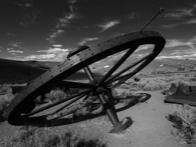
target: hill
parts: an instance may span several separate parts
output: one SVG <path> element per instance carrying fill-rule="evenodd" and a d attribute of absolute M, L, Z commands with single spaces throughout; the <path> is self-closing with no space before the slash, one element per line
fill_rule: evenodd
<path fill-rule="evenodd" d="M 57 64 L 57 62 L 48 62 L 30 61 L 18 61 L 14 60 L 0 59 L 0 84 L 5 84 L 22 83 L 26 83 L 38 76 L 45 72 L 47 70 L 51 67 Z"/>

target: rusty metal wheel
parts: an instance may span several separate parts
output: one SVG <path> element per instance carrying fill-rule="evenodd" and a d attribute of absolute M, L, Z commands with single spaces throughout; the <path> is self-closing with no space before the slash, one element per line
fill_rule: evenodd
<path fill-rule="evenodd" d="M 112 89 L 121 84 L 141 70 L 153 60 L 162 50 L 165 44 L 165 40 L 159 33 L 152 31 L 145 31 L 141 32 L 136 32 L 120 36 L 92 46 L 88 47 L 81 51 L 76 53 L 58 65 L 55 66 L 29 83 L 27 85 L 13 100 L 6 111 L 6 115 L 9 123 L 13 125 L 20 125 L 32 121 L 39 120 L 39 118 L 47 118 L 49 121 L 51 115 L 57 118 L 65 116 L 66 111 L 73 113 L 70 109 L 76 104 L 77 106 L 85 104 L 83 102 L 87 100 L 86 104 L 90 104 L 96 101 L 95 97 L 101 102 L 113 125 L 119 127 L 119 123 L 117 115 L 115 111 L 114 104 L 109 104 L 109 101 L 112 97 Z M 49 91 L 55 87 L 63 87 L 67 89 L 75 89 L 75 92 L 71 92 L 60 100 L 50 101 L 39 106 L 35 101 L 40 97 L 45 97 L 44 94 L 51 92 Z M 80 80 L 75 80 L 70 77 L 76 75 L 80 70 L 87 78 Z M 146 50 L 150 47 L 142 48 L 140 46 L 149 44 L 154 46 L 150 50 Z M 137 56 L 133 54 L 140 52 L 140 51 L 144 53 Z M 99 76 L 96 76 L 95 73 L 99 73 Z M 107 67 L 102 65 L 107 64 Z"/>

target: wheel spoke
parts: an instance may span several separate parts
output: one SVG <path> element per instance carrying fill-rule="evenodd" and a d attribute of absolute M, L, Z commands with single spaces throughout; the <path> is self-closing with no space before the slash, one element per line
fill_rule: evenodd
<path fill-rule="evenodd" d="M 90 68 L 88 66 L 84 68 L 84 70 L 87 75 L 90 82 L 95 82 L 95 77 Z"/>
<path fill-rule="evenodd" d="M 30 116 L 45 110 L 55 106 L 62 103 L 70 100 L 76 97 L 78 97 L 83 96 L 87 94 L 92 90 L 86 90 L 79 92 L 79 93 L 68 97 L 59 101 L 57 101 L 53 103 L 47 105 L 43 107 L 37 109 L 28 114 L 26 114 L 26 116 Z"/>
<path fill-rule="evenodd" d="M 54 113 L 48 115 L 49 117 L 49 119 L 55 119 L 66 116 L 76 111 L 77 110 L 82 108 L 85 104 L 86 103 L 80 103 L 81 105 L 77 107 L 70 109 L 72 110 L 66 111 L 59 113 L 58 112 L 64 109 L 66 107 L 67 107 L 76 101 L 77 101 L 81 98 L 85 96 L 80 96 L 80 97 L 75 99 L 68 104 L 67 104 L 61 107 L 63 108 L 61 110 L 59 109 L 60 110 L 56 112 L 52 112 Z M 88 95 L 90 94 L 86 95 L 84 99 L 86 99 L 90 96 Z M 54 114 L 57 113 L 59 114 Z"/>
<path fill-rule="evenodd" d="M 105 79 L 106 80 L 120 67 L 126 60 L 135 50 L 138 46 L 136 46 L 134 47 L 129 49 L 117 63 L 113 66 L 101 80 L 99 83 L 100 86 L 104 81 L 105 83 Z"/>
<path fill-rule="evenodd" d="M 78 88 L 87 89 L 91 89 L 95 88 L 95 86 L 91 84 L 87 83 L 74 82 L 70 81 L 60 81 L 58 84 L 58 86 L 64 86 L 70 88 Z"/>
<path fill-rule="evenodd" d="M 124 77 L 124 76 L 119 76 L 121 75 L 135 66 L 142 62 L 148 58 L 149 58 L 154 54 L 152 53 L 148 55 L 139 60 L 131 65 L 127 67 L 118 73 L 116 74 L 107 81 L 106 80 L 106 84 L 108 84 L 120 79 Z M 130 77 L 137 73 L 139 70 L 143 68 L 143 66 L 141 67 L 140 65 L 139 67 L 135 69 L 135 70 L 130 73 L 126 75 L 125 76 L 129 76 Z M 144 63 L 143 65 L 145 65 Z"/>
<path fill-rule="evenodd" d="M 71 100 L 67 103 L 59 108 L 53 112 L 48 115 L 54 115 L 54 114 L 59 112 L 73 103 L 77 101 L 83 97 L 85 96 L 83 95 L 81 95 L 77 97 L 76 98 Z M 86 95 L 86 97 L 89 97 L 89 95 Z"/>

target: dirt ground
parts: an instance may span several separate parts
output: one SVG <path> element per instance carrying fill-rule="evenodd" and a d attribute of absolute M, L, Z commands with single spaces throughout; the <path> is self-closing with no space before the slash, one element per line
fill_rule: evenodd
<path fill-rule="evenodd" d="M 108 145 L 108 147 L 189 147 L 189 145 L 184 144 L 172 135 L 171 132 L 173 128 L 171 122 L 166 119 L 166 116 L 173 113 L 176 109 L 176 105 L 172 104 L 164 103 L 165 96 L 162 93 L 162 89 L 166 88 L 172 83 L 176 83 L 180 81 L 190 84 L 192 81 L 196 81 L 196 77 L 195 72 L 190 73 L 178 74 L 164 74 L 152 76 L 140 75 L 141 76 L 140 82 L 136 83 L 132 80 L 128 85 L 124 85 L 124 89 L 138 93 L 147 93 L 150 97 L 147 101 L 137 104 L 117 113 L 121 121 L 124 117 L 130 117 L 133 121 L 132 125 L 120 134 L 115 134 L 107 133 L 112 129 L 112 125 L 106 116 L 101 116 L 93 119 L 87 120 L 72 124 L 50 127 L 56 131 L 64 131 L 68 130 L 82 134 L 82 136 L 89 139 L 94 138 L 98 138 Z M 18 131 L 20 131 L 20 127 L 11 126 L 6 122 L 2 122 L 0 125 L 0 141 L 6 137 L 14 134 Z"/>
<path fill-rule="evenodd" d="M 98 138 L 104 142 L 110 147 L 186 147 L 186 145 L 179 142 L 171 133 L 172 128 L 172 124 L 166 118 L 167 115 L 170 114 L 176 110 L 175 104 L 168 104 L 164 103 L 165 96 L 159 91 L 151 92 L 137 91 L 137 93 L 146 93 L 150 95 L 150 98 L 146 101 L 142 103 L 139 103 L 123 111 L 118 112 L 118 115 L 121 120 L 126 117 L 131 117 L 133 121 L 133 124 L 121 134 L 115 134 L 107 133 L 111 130 L 112 126 L 107 117 L 103 116 L 93 119 L 69 125 L 64 125 L 51 128 L 58 131 L 71 130 L 76 131 L 83 135 L 83 137 L 92 138 Z M 14 134 L 21 127 L 10 126 L 6 121 L 0 125 L 1 134 L 0 132 L 0 138 L 2 139 L 6 136 L 10 136 Z"/>

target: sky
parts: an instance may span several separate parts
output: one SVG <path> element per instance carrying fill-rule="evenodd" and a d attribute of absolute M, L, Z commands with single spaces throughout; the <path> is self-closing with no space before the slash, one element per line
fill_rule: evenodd
<path fill-rule="evenodd" d="M 64 61 L 69 51 L 74 49 L 81 45 L 85 44 L 90 45 L 102 42 L 102 41 L 116 37 L 116 36 L 139 31 L 157 12 L 161 8 L 165 9 L 164 13 L 162 14 L 145 29 L 159 32 L 166 40 L 166 45 L 163 51 L 157 59 L 165 59 L 169 58 L 182 59 L 187 59 L 196 60 L 196 0 L 0 0 L 0 58 L 18 60 L 60 61 Z"/>

